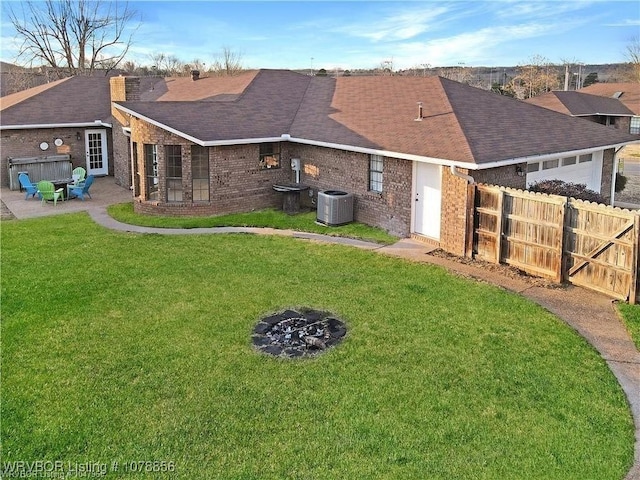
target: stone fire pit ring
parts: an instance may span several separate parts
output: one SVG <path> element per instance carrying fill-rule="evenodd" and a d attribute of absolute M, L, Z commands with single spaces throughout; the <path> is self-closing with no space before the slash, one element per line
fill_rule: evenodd
<path fill-rule="evenodd" d="M 252 343 L 255 349 L 262 353 L 277 357 L 294 358 L 313 357 L 340 343 L 345 336 L 347 331 L 345 323 L 330 312 L 301 307 L 286 309 L 277 313 L 273 313 L 261 318 L 254 328 L 252 334 Z"/>

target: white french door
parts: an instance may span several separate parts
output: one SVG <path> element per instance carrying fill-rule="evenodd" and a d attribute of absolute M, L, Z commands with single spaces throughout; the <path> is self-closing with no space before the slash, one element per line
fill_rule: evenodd
<path fill-rule="evenodd" d="M 92 175 L 97 176 L 104 175 L 108 175 L 108 160 L 107 141 L 106 130 L 102 129 L 85 130 L 85 140 L 87 175 Z"/>

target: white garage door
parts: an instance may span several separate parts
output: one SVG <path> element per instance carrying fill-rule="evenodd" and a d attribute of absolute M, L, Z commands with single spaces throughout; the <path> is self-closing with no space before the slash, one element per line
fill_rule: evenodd
<path fill-rule="evenodd" d="M 549 180 L 558 179 L 569 183 L 582 184 L 586 184 L 587 188 L 596 192 L 600 193 L 601 184 L 603 151 L 590 154 L 529 163 L 527 170 L 526 183 L 528 187 L 537 182 L 544 180 Z"/>

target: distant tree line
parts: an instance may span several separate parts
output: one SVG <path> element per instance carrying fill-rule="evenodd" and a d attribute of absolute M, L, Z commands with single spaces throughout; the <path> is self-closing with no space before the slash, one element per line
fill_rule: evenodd
<path fill-rule="evenodd" d="M 48 81 L 72 75 L 108 75 L 114 71 L 144 76 L 187 76 L 195 69 L 206 75 L 235 75 L 243 71 L 242 54 L 225 45 L 220 52 L 213 55 L 210 64 L 198 59 L 187 62 L 173 55 L 160 52 L 150 55 L 147 64 L 126 60 L 133 43 L 133 36 L 140 24 L 137 13 L 129 8 L 128 3 L 115 0 L 28 0 L 8 6 L 9 17 L 20 42 L 16 61 L 22 68 L 3 69 L 3 82 L 13 82 L 12 91 L 28 88 L 38 79 Z M 308 73 L 319 76 L 378 75 L 409 75 L 418 76 L 437 75 L 471 85 L 522 99 L 532 97 L 552 90 L 580 88 L 599 81 L 597 71 L 586 72 L 587 67 L 579 62 L 563 60 L 562 64 L 555 64 L 540 55 L 536 55 L 524 64 L 508 68 L 468 67 L 462 64 L 451 67 L 431 68 L 427 63 L 405 70 L 396 70 L 393 59 L 385 59 L 372 69 L 344 70 L 334 69 L 329 71 L 323 68 Z M 640 82 L 640 37 L 634 37 L 627 46 L 625 53 L 626 60 L 608 80 Z"/>

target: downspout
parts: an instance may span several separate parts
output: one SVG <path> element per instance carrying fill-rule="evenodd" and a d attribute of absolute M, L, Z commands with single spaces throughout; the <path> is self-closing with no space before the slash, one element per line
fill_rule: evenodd
<path fill-rule="evenodd" d="M 619 163 L 618 154 L 626 145 L 618 148 L 614 150 L 613 167 L 610 192 L 611 196 L 610 206 L 614 206 L 615 202 L 615 193 L 616 195 L 615 189 Z"/>
<path fill-rule="evenodd" d="M 469 176 L 471 175 L 464 174 L 458 171 L 455 165 L 451 165 L 450 168 L 451 174 L 459 178 L 466 180 L 469 184 L 473 184 L 472 185 L 476 183 L 473 177 Z"/>

